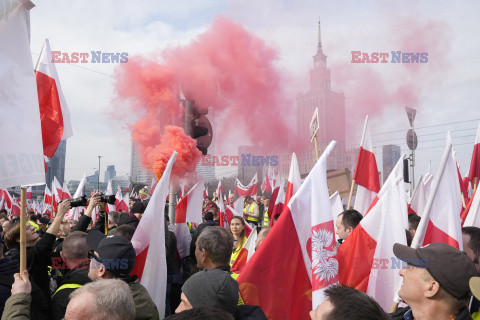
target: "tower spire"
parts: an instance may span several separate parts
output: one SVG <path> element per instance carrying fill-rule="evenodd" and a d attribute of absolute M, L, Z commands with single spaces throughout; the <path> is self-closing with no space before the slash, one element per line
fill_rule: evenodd
<path fill-rule="evenodd" d="M 323 67 L 323 69 L 326 65 L 326 57 L 324 53 L 323 52 L 321 37 L 321 29 L 320 18 L 319 16 L 318 25 L 318 40 L 317 51 L 315 55 L 314 57 L 313 55 L 314 62 L 314 66 L 315 68 L 319 67 Z"/>
<path fill-rule="evenodd" d="M 321 35 L 321 29 L 320 18 L 319 16 L 318 27 L 318 45 L 320 49 L 322 48 Z"/>

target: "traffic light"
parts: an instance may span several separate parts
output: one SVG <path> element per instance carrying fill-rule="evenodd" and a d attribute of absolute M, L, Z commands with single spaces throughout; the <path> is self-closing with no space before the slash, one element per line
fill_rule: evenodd
<path fill-rule="evenodd" d="M 409 163 L 408 159 L 404 159 L 403 162 L 403 170 L 404 182 L 406 183 L 410 183 L 409 176 Z"/>
<path fill-rule="evenodd" d="M 208 113 L 208 110 L 202 112 L 195 104 L 195 100 L 185 100 L 184 107 L 185 105 L 185 133 L 197 141 L 196 147 L 201 151 L 203 155 L 207 155 L 207 150 L 211 143 L 212 139 L 212 128 L 210 122 L 206 116 L 204 115 Z"/>

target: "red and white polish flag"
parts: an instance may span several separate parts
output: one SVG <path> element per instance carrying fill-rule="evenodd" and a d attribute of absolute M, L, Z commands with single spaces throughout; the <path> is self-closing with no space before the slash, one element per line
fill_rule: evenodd
<path fill-rule="evenodd" d="M 241 273 L 255 251 L 255 243 L 258 235 L 257 233 L 257 229 L 255 228 L 248 236 L 247 240 L 244 244 L 239 253 L 230 270 L 234 273 Z"/>
<path fill-rule="evenodd" d="M 258 181 L 257 174 L 255 174 L 255 175 L 250 182 L 248 186 L 243 186 L 237 177 L 237 183 L 236 190 L 237 194 L 241 197 L 251 196 L 255 196 L 258 192 Z"/>
<path fill-rule="evenodd" d="M 284 208 L 285 196 L 286 195 L 284 187 L 285 184 L 283 180 L 276 189 L 273 191 L 269 205 L 268 212 L 269 217 L 270 221 L 269 226 L 271 227 L 273 226 L 274 218 L 277 214 L 281 214 Z"/>
<path fill-rule="evenodd" d="M 478 192 L 478 187 L 477 189 L 472 197 L 472 198 L 467 206 L 466 211 L 466 218 L 465 218 L 463 226 L 471 226 L 480 227 L 480 214 L 479 216 L 480 208 L 480 192 Z"/>
<path fill-rule="evenodd" d="M 226 211 L 223 198 L 223 190 L 221 184 L 221 180 L 220 180 L 216 191 L 217 197 L 216 203 L 218 208 L 219 225 L 228 229 L 229 224 L 229 220 L 227 219 L 225 215 Z"/>
<path fill-rule="evenodd" d="M 73 135 L 70 120 L 70 113 L 62 91 L 58 75 L 55 66 L 52 62 L 52 55 L 48 39 L 45 39 L 35 70 L 36 77 L 42 129 L 42 134 L 44 154 L 48 157 L 52 157 L 57 149 L 58 145 L 61 140 L 65 140 Z"/>
<path fill-rule="evenodd" d="M 239 213 L 243 213 L 243 212 L 245 197 L 239 197 L 233 204 L 233 208 Z M 242 215 L 243 217 L 243 214 Z"/>
<path fill-rule="evenodd" d="M 68 189 L 66 182 L 64 180 L 62 191 L 62 199 L 72 199 L 72 198 Z"/>
<path fill-rule="evenodd" d="M 177 239 L 177 247 L 180 258 L 187 257 L 190 253 L 190 248 L 191 236 L 186 222 L 196 223 L 198 226 L 202 221 L 203 188 L 203 180 L 195 184 L 192 188 L 178 203 L 175 208 L 175 223 L 174 228 Z"/>
<path fill-rule="evenodd" d="M 117 191 L 115 196 L 116 198 L 116 203 L 115 205 L 116 211 L 120 211 L 121 210 L 125 212 L 128 211 L 128 196 L 125 201 L 125 199 L 122 195 L 121 187 L 118 184 L 117 189 Z"/>
<path fill-rule="evenodd" d="M 268 168 L 269 169 L 265 172 L 263 180 L 261 187 L 262 193 L 268 193 L 272 192 L 271 179 L 269 176 L 271 170 Z"/>
<path fill-rule="evenodd" d="M 73 196 L 73 198 L 78 198 L 84 195 L 84 187 L 86 183 L 86 173 L 85 173 L 76 190 Z M 70 209 L 68 213 L 67 214 L 67 219 L 72 220 L 78 220 L 80 212 L 83 207 L 76 207 L 71 209 Z"/>
<path fill-rule="evenodd" d="M 259 305 L 265 313 L 269 319 L 309 319 L 309 311 L 315 308 L 324 300 L 323 290 L 338 281 L 338 263 L 336 258 L 334 228 L 326 177 L 326 161 L 335 143 L 334 140 L 327 148 L 304 182 L 285 208 L 275 226 L 246 266 L 238 279 L 241 296 L 246 304 Z M 275 286 L 271 283 L 282 284 Z"/>
<path fill-rule="evenodd" d="M 335 234 L 336 239 L 337 237 L 336 232 L 337 228 L 335 223 L 337 218 L 344 210 L 342 202 L 340 195 L 338 191 L 336 191 L 331 197 L 330 195 L 330 200 L 332 211 L 332 217 L 334 222 Z"/>
<path fill-rule="evenodd" d="M 12 205 L 12 207 L 10 212 L 10 216 L 20 216 L 21 211 L 20 206 L 20 204 L 15 200 L 13 200 Z"/>
<path fill-rule="evenodd" d="M 31 200 L 32 198 L 32 188 L 33 187 L 29 186 L 26 191 L 26 198 L 27 200 Z"/>
<path fill-rule="evenodd" d="M 407 216 L 408 212 L 402 171 L 404 155 L 403 154 L 378 194 L 378 199 L 369 212 L 347 238 L 338 249 L 339 273 L 339 282 L 365 292 L 374 298 L 385 310 L 389 310 L 395 294 L 395 289 L 399 279 L 398 270 L 392 267 L 393 247 L 394 243 L 406 244 L 405 228 L 408 223 Z"/>
<path fill-rule="evenodd" d="M 106 195 L 113 195 L 113 190 L 112 183 L 111 179 L 109 179 L 107 184 L 107 188 L 105 192 Z M 107 204 L 106 209 L 107 212 L 113 211 L 117 210 L 116 209 L 115 205 L 113 205 Z"/>
<path fill-rule="evenodd" d="M 266 171 L 265 176 L 264 182 L 265 184 L 265 190 L 262 190 L 262 192 L 268 193 L 272 192 L 273 188 L 272 189 L 271 174 L 271 168 L 269 167 L 270 168 Z"/>
<path fill-rule="evenodd" d="M 473 189 L 476 180 L 477 184 L 480 182 L 480 122 L 477 129 L 476 137 L 473 150 L 469 173 L 468 177 L 470 182 L 472 186 Z"/>
<path fill-rule="evenodd" d="M 461 227 L 461 222 L 459 214 L 462 208 L 461 194 L 458 177 L 456 162 L 453 155 L 452 143 L 449 131 L 447 134 L 446 145 L 441 162 L 420 222 L 412 242 L 411 247 L 415 248 L 432 243 L 437 242 L 446 243 L 463 251 L 463 245 Z"/>
<path fill-rule="evenodd" d="M 158 213 L 162 212 L 162 218 L 169 188 L 170 175 L 177 155 L 177 151 L 174 151 L 168 162 L 164 172 L 154 191 L 154 192 L 133 236 L 132 243 L 137 255 L 135 266 L 131 273 L 138 276 L 141 284 L 145 287 L 159 310 L 165 310 L 165 301 L 167 281 L 167 272 L 165 248 L 165 238 L 164 219 L 158 219 Z"/>
<path fill-rule="evenodd" d="M 4 200 L 4 205 L 6 209 L 11 210 L 13 203 L 13 199 L 9 193 L 7 189 L 0 189 L 0 195 Z"/>
<path fill-rule="evenodd" d="M 365 121 L 360 147 L 353 179 L 357 185 L 357 192 L 356 192 L 354 208 L 362 214 L 365 215 L 375 198 L 380 189 L 380 184 L 376 160 L 373 150 L 373 146 L 370 132 L 368 124 L 368 116 L 367 114 Z"/>
<path fill-rule="evenodd" d="M 59 182 L 55 175 L 52 184 L 52 194 L 55 195 L 57 201 L 59 201 L 63 200 L 63 188 L 61 184 Z"/>
<path fill-rule="evenodd" d="M 51 207 L 53 200 L 53 196 L 47 185 L 45 185 L 44 197 L 43 202 L 43 208 L 42 212 L 46 212 L 47 209 L 48 211 L 49 207 L 51 211 Z"/>
<path fill-rule="evenodd" d="M 409 208 L 409 213 L 413 213 L 419 215 L 417 216 L 422 216 L 423 212 L 424 211 L 429 194 L 430 189 L 433 179 L 433 175 L 427 175 L 420 179 L 414 191 Z"/>
<path fill-rule="evenodd" d="M 284 206 L 287 206 L 290 200 L 293 196 L 298 190 L 302 184 L 300 175 L 298 162 L 295 153 L 292 154 L 288 180 L 286 189 L 285 194 Z"/>

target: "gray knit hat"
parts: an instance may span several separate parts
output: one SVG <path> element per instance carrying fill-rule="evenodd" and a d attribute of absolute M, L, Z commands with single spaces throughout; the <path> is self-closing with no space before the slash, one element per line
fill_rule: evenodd
<path fill-rule="evenodd" d="M 194 308 L 199 307 L 212 307 L 222 309 L 234 315 L 239 299 L 239 287 L 237 281 L 234 280 L 228 272 L 217 269 L 206 269 L 193 275 L 186 281 L 182 287 L 182 291 L 190 303 Z"/>

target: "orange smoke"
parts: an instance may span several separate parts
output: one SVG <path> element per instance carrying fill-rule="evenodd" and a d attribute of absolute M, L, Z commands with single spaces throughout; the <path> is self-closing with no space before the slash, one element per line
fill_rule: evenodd
<path fill-rule="evenodd" d="M 178 153 L 178 154 L 172 170 L 172 175 L 176 177 L 184 177 L 187 173 L 195 171 L 196 166 L 201 157 L 201 152 L 196 147 L 196 141 L 192 138 L 185 135 L 183 128 L 172 126 L 165 126 L 165 133 L 161 136 L 160 143 L 150 150 L 151 154 L 154 158 L 153 171 L 159 181 L 174 150 Z"/>

